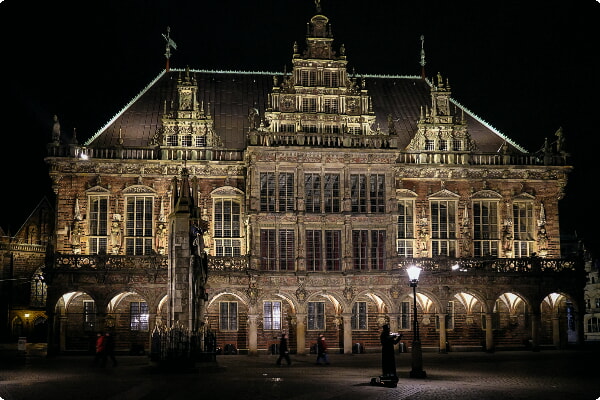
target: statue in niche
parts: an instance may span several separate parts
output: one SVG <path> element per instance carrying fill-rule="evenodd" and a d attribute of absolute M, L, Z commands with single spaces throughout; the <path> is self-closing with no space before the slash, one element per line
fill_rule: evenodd
<path fill-rule="evenodd" d="M 162 255 L 166 253 L 167 230 L 167 226 L 164 221 L 160 221 L 158 224 L 156 232 L 156 248 L 158 253 Z"/>
<path fill-rule="evenodd" d="M 121 228 L 121 218 L 120 214 L 114 214 L 113 219 L 111 225 L 110 237 L 110 241 L 112 249 L 112 254 L 118 254 L 121 246 L 121 239 L 122 235 Z"/>
<path fill-rule="evenodd" d="M 83 228 L 83 224 L 81 220 L 75 217 L 73 224 L 71 235 L 71 241 L 72 249 L 74 254 L 81 254 L 81 239 L 83 236 L 84 232 Z"/>

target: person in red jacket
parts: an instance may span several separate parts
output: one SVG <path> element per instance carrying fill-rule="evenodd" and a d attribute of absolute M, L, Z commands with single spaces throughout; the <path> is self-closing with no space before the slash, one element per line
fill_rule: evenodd
<path fill-rule="evenodd" d="M 94 364 L 97 365 L 98 363 L 102 363 L 105 353 L 105 348 L 104 335 L 101 334 L 103 333 L 97 333 L 97 336 L 95 344 L 95 353 Z"/>
<path fill-rule="evenodd" d="M 321 366 L 322 362 L 326 365 L 330 365 L 329 361 L 327 349 L 327 344 L 325 338 L 323 334 L 320 334 L 317 343 L 317 358 L 316 363 Z"/>

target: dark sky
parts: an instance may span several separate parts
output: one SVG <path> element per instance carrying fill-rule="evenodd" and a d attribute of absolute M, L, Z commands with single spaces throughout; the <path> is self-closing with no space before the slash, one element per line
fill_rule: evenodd
<path fill-rule="evenodd" d="M 210 69 L 281 72 L 286 65 L 290 71 L 293 42 L 303 46 L 307 22 L 316 11 L 312 0 L 211 1 L 109 0 L 100 2 L 32 0 L 5 0 L 0 3 L 0 82 L 3 148 L 1 228 L 15 232 L 44 195 L 52 196 L 44 158 L 46 145 L 50 140 L 53 114 L 58 114 L 63 132 L 71 134 L 75 128 L 80 144 L 92 135 L 165 68 L 163 34 L 169 25 L 178 49 L 172 52 L 172 68 Z M 323 13 L 331 19 L 336 48 L 344 43 L 349 64 L 359 74 L 419 75 L 420 35 L 425 35 L 426 70 L 429 77 L 439 72 L 451 83 L 454 98 L 508 137 L 531 152 L 541 148 L 545 137 L 553 141 L 556 130 L 562 126 L 574 167 L 561 206 L 561 222 L 564 233 L 576 233 L 591 248 L 599 248 L 600 213 L 592 194 L 597 186 L 598 120 L 600 113 L 594 98 L 599 95 L 600 3 L 594 0 L 560 1 L 515 0 L 491 1 L 391 1 L 321 0 Z"/>

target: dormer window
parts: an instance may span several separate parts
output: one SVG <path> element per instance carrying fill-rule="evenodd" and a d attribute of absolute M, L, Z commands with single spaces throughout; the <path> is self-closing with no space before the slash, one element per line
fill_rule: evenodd
<path fill-rule="evenodd" d="M 452 142 L 452 150 L 455 151 L 461 151 L 462 149 L 462 143 L 460 140 L 454 139 Z"/>
<path fill-rule="evenodd" d="M 339 76 L 337 71 L 325 71 L 324 74 L 324 86 L 329 87 L 339 87 Z"/>
<path fill-rule="evenodd" d="M 302 70 L 301 73 L 301 86 L 307 86 L 311 87 L 316 85 L 316 71 L 312 70 Z"/>
<path fill-rule="evenodd" d="M 181 138 L 181 146 L 186 147 L 191 147 L 192 143 L 192 136 L 190 135 L 182 135 Z"/>
<path fill-rule="evenodd" d="M 195 136 L 195 146 L 198 147 L 206 147 L 206 137 L 204 136 Z"/>
<path fill-rule="evenodd" d="M 448 149 L 448 144 L 446 140 L 440 140 L 439 143 L 439 150 L 442 151 L 447 151 Z"/>
<path fill-rule="evenodd" d="M 431 151 L 435 150 L 435 141 L 430 139 L 426 139 L 425 142 L 425 150 Z"/>
<path fill-rule="evenodd" d="M 178 142 L 177 137 L 177 135 L 168 135 L 166 139 L 167 146 L 177 146 Z"/>

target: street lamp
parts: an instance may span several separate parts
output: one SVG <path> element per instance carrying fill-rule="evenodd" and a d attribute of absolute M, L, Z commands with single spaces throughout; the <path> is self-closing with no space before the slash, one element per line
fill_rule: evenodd
<path fill-rule="evenodd" d="M 422 353 L 421 343 L 419 335 L 419 327 L 417 317 L 417 305 L 416 288 L 418 284 L 421 268 L 413 265 L 407 268 L 407 271 L 409 278 L 410 285 L 413 289 L 413 339 L 411 352 L 412 362 L 412 369 L 409 376 L 412 378 L 426 378 L 426 372 L 423 370 Z"/>

